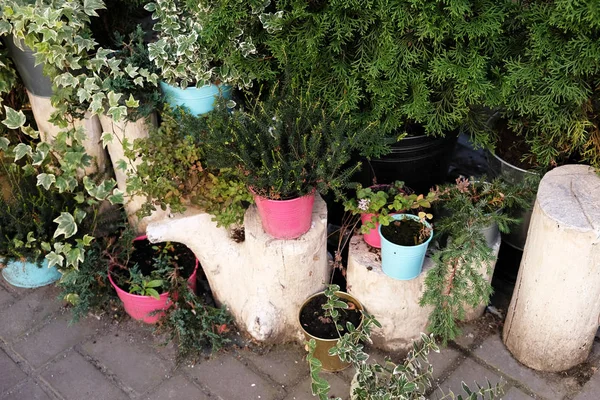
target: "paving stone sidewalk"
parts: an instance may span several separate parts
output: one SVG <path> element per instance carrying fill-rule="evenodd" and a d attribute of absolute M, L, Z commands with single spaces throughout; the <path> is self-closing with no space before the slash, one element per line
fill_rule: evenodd
<path fill-rule="evenodd" d="M 129 319 L 117 323 L 107 318 L 99 319 L 91 317 L 70 326 L 70 313 L 57 298 L 57 288 L 17 289 L 10 286 L 0 278 L 0 400 L 109 400 L 132 399 L 163 400 L 167 399 L 278 400 L 312 400 L 304 350 L 298 345 L 284 345 L 262 350 L 261 354 L 243 349 L 231 349 L 195 365 L 174 365 L 175 351 L 173 346 L 162 347 L 150 328 Z M 465 327 L 462 337 L 437 354 L 431 355 L 436 382 L 442 390 L 460 391 L 460 381 L 485 383 L 486 378 L 493 383 L 503 380 L 505 384 L 504 400 L 535 399 L 551 399 L 600 400 L 600 373 L 596 372 L 600 363 L 600 343 L 595 343 L 592 354 L 587 362 L 567 373 L 557 374 L 542 374 L 526 368 L 513 359 L 502 343 L 492 316 L 488 317 Z M 352 370 L 326 375 L 332 386 L 331 394 L 347 400 Z M 372 351 L 372 357 L 380 361 L 386 356 L 381 351 Z M 434 400 L 438 391 L 429 396 Z"/>

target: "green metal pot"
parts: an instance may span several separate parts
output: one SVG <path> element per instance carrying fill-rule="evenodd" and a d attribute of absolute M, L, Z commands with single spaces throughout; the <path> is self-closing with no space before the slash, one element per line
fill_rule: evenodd
<path fill-rule="evenodd" d="M 338 356 L 330 356 L 328 352 L 331 348 L 335 346 L 339 339 L 325 339 L 314 336 L 306 331 L 301 324 L 300 317 L 302 311 L 309 302 L 314 298 L 321 296 L 325 296 L 323 291 L 309 297 L 301 306 L 298 315 L 298 322 L 307 341 L 313 338 L 316 342 L 316 345 L 314 353 L 314 357 L 321 361 L 323 371 L 334 372 L 343 370 L 350 366 L 350 363 L 344 362 L 341 361 Z M 361 303 L 355 298 L 349 294 L 344 292 L 339 291 L 335 293 L 339 298 L 354 303 L 359 311 L 363 311 L 364 309 Z M 361 314 L 361 321 L 358 327 L 358 329 L 362 326 L 363 318 Z"/>

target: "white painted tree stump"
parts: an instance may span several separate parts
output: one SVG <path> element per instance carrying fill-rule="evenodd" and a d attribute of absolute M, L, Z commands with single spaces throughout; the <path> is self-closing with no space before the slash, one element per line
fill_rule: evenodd
<path fill-rule="evenodd" d="M 567 165 L 555 169 L 545 175 L 540 184 L 517 280 L 503 331 L 503 338 L 507 347 L 520 362 L 534 369 L 545 371 L 562 371 L 585 361 L 589 354 L 598 328 L 600 309 L 600 179 L 591 167 L 579 165 Z"/>
<path fill-rule="evenodd" d="M 83 144 L 86 151 L 93 159 L 92 164 L 84 169 L 80 175 L 88 175 L 97 172 L 104 172 L 107 164 L 108 158 L 106 152 L 101 143 L 102 129 L 98 116 L 86 112 L 84 120 L 76 119 L 72 122 L 74 128 L 82 127 L 86 134 L 86 139 Z M 28 96 L 31 104 L 33 115 L 41 135 L 42 140 L 48 142 L 52 142 L 59 132 L 63 129 L 49 122 L 50 117 L 56 110 L 51 103 L 50 98 L 35 95 L 27 91 Z"/>
<path fill-rule="evenodd" d="M 128 166 L 129 173 L 142 161 L 139 159 L 132 160 L 125 156 L 123 142 L 126 137 L 131 145 L 134 140 L 146 138 L 149 136 L 149 130 L 152 125 L 156 125 L 157 121 L 156 115 L 154 113 L 147 118 L 141 118 L 134 122 L 128 121 L 115 122 L 111 117 L 104 115 L 100 115 L 99 118 L 103 131 L 108 132 L 113 134 L 113 140 L 107 144 L 106 148 L 110 157 L 118 187 L 122 192 L 127 193 L 127 179 L 128 173 L 118 168 L 118 162 L 122 160 L 126 162 Z M 136 213 L 147 200 L 141 196 L 128 196 L 126 193 L 124 206 L 127 214 L 130 226 L 135 227 L 139 233 L 145 232 L 148 222 L 166 218 L 169 212 L 158 209 L 149 216 L 141 219 L 137 217 Z"/>
<path fill-rule="evenodd" d="M 360 301 L 368 312 L 374 316 L 381 324 L 383 328 L 374 328 L 372 338 L 375 347 L 389 351 L 406 351 L 412 349 L 412 341 L 420 339 L 421 332 L 427 332 L 428 319 L 432 310 L 430 306 L 422 307 L 418 304 L 425 290 L 425 278 L 427 273 L 433 266 L 433 262 L 429 257 L 425 258 L 422 272 L 416 279 L 405 281 L 393 279 L 385 274 L 381 267 L 381 256 L 380 250 L 372 248 L 365 243 L 361 235 L 354 235 L 351 240 L 349 249 L 347 275 L 348 291 Z M 482 304 L 475 308 L 465 306 L 466 314 L 465 321 L 471 321 L 482 316 L 487 304 Z M 481 266 L 479 271 L 490 283 L 495 265 L 495 261 Z M 498 234 L 492 246 L 493 255 L 497 257 L 501 240 Z"/>
<path fill-rule="evenodd" d="M 302 339 L 297 319 L 300 306 L 311 295 L 324 289 L 330 278 L 331 270 L 327 257 L 326 240 L 327 211 L 325 202 L 317 195 L 313 211 L 311 230 L 296 240 L 277 240 L 264 233 L 255 205 L 246 212 L 244 223 L 245 229 L 245 241 L 241 243 L 234 242 L 225 228 L 218 228 L 209 215 L 190 208 L 183 214 L 170 219 L 152 222 L 148 225 L 147 234 L 151 242 L 173 241 L 185 244 L 196 254 L 208 279 L 214 297 L 218 303 L 226 305 L 241 329 L 245 329 L 256 340 L 274 343 Z"/>

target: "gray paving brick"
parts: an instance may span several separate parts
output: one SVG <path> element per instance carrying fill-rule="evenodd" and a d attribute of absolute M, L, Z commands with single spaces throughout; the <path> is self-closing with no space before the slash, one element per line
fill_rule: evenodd
<path fill-rule="evenodd" d="M 81 319 L 77 324 L 69 324 L 70 315 L 66 314 L 53 320 L 38 331 L 28 335 L 23 336 L 19 341 L 14 344 L 13 348 L 36 368 L 42 365 L 61 352 L 84 340 L 88 336 L 95 333 L 99 329 L 101 325 L 96 319 L 92 318 Z"/>
<path fill-rule="evenodd" d="M 530 400 L 534 397 L 528 395 L 515 387 L 513 387 L 504 393 L 506 394 L 502 396 L 502 400 Z"/>
<path fill-rule="evenodd" d="M 519 381 L 523 386 L 528 388 L 535 393 L 549 399 L 561 399 L 568 393 L 568 389 L 560 383 L 560 378 L 553 374 L 545 374 L 539 373 L 521 364 L 513 358 L 511 354 L 502 342 L 499 335 L 494 335 L 487 338 L 480 347 L 475 350 L 475 355 L 483 360 L 487 363 L 513 379 Z"/>
<path fill-rule="evenodd" d="M 75 352 L 70 352 L 69 354 L 50 365 L 41 376 L 51 385 L 67 400 L 80 400 L 84 399 L 105 400 L 125 400 L 129 397 L 104 376 L 99 370 L 80 355 Z"/>
<path fill-rule="evenodd" d="M 431 399 L 436 399 L 441 398 L 441 392 L 446 393 L 450 391 L 454 392 L 456 395 L 463 394 L 461 382 L 465 382 L 471 389 L 476 388 L 475 382 L 485 385 L 488 379 L 492 385 L 501 381 L 501 377 L 493 371 L 468 358 L 458 366 L 458 367 L 445 381 L 439 384 L 439 388 L 431 397 Z"/>
<path fill-rule="evenodd" d="M 580 393 L 573 400 L 598 400 L 600 397 L 600 372 L 596 372 L 588 382 L 584 386 Z"/>
<path fill-rule="evenodd" d="M 322 377 L 326 379 L 330 384 L 331 388 L 328 395 L 332 398 L 339 397 L 344 400 L 348 400 L 350 397 L 350 381 L 346 379 L 342 379 L 341 375 L 328 373 L 322 373 Z M 311 382 L 310 378 L 306 378 L 297 385 L 287 397 L 285 397 L 285 400 L 313 400 L 317 398 L 312 396 L 311 387 Z"/>
<path fill-rule="evenodd" d="M 26 375 L 19 367 L 6 353 L 0 350 L 0 394 L 12 388 L 17 384 L 22 381 L 27 377 Z"/>
<path fill-rule="evenodd" d="M 222 355 L 219 357 L 196 365 L 192 368 L 186 368 L 186 372 L 196 379 L 213 393 L 219 396 L 224 400 L 248 400 L 252 399 L 271 400 L 281 397 L 283 390 L 281 387 L 273 385 L 251 370 L 241 362 L 230 355 Z"/>
<path fill-rule="evenodd" d="M 460 327 L 462 332 L 461 335 L 457 337 L 454 341 L 456 344 L 465 349 L 470 349 L 478 338 L 480 334 L 477 329 L 476 325 L 471 323 Z"/>
<path fill-rule="evenodd" d="M 94 340 L 84 343 L 81 347 L 83 351 L 97 360 L 111 372 L 119 377 L 121 381 L 139 393 L 144 393 L 164 380 L 170 374 L 171 366 L 155 354 L 150 347 L 137 341 L 135 336 L 124 333 L 118 334 L 112 333 L 107 335 L 101 336 Z"/>
<path fill-rule="evenodd" d="M 11 322 L 0 324 L 0 337 L 10 342 L 14 341 L 17 337 L 38 324 L 47 317 L 61 308 L 61 303 L 56 300 L 58 292 L 55 287 L 50 286 L 38 289 L 33 289 L 30 294 L 14 303 L 6 309 L 2 311 L 2 320 Z"/>
<path fill-rule="evenodd" d="M 25 383 L 10 391 L 4 396 L 0 398 L 3 400 L 52 400 L 42 389 L 36 382 L 28 379 Z"/>
<path fill-rule="evenodd" d="M 455 366 L 464 359 L 460 352 L 456 350 L 449 347 L 444 348 L 440 348 L 440 353 L 431 352 L 429 353 L 428 360 L 433 367 L 433 376 L 434 380 L 436 380 L 446 373 L 451 366 Z"/>
<path fill-rule="evenodd" d="M 268 375 L 274 380 L 283 385 L 287 386 L 291 384 L 296 383 L 303 377 L 308 375 L 309 371 L 308 365 L 305 360 L 306 351 L 298 345 L 282 345 L 271 349 L 268 353 L 260 355 L 249 351 L 242 352 L 241 356 L 249 360 L 262 372 Z"/>
<path fill-rule="evenodd" d="M 0 306 L 5 306 L 9 304 L 14 301 L 14 297 L 5 289 L 0 286 Z"/>
<path fill-rule="evenodd" d="M 209 400 L 209 397 L 204 394 L 204 393 L 185 377 L 178 375 L 166 381 L 158 388 L 150 394 L 143 397 L 143 399 L 150 400 L 178 400 L 182 399 L 205 400 Z"/>

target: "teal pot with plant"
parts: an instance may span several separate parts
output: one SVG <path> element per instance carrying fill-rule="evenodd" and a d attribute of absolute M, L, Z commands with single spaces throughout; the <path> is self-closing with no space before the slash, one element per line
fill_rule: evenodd
<path fill-rule="evenodd" d="M 4 38 L 4 42 L 19 74 L 27 90 L 34 95 L 47 98 L 52 96 L 52 83 L 49 77 L 43 75 L 43 66 L 40 64 L 36 65 L 34 52 L 21 41 L 20 48 L 15 43 L 12 34 Z"/>
<path fill-rule="evenodd" d="M 209 112 L 213 110 L 215 101 L 219 97 L 226 99 L 230 99 L 232 90 L 231 86 L 210 84 L 198 88 L 193 86 L 183 88 L 171 85 L 165 82 L 161 81 L 160 86 L 165 96 L 166 102 L 173 108 L 180 106 L 188 109 L 192 115 L 198 116 Z"/>
<path fill-rule="evenodd" d="M 337 355 L 333 356 L 329 354 L 329 350 L 335 346 L 345 332 L 338 332 L 332 318 L 328 315 L 328 311 L 322 307 L 327 303 L 328 298 L 324 292 L 320 292 L 308 298 L 301 306 L 298 316 L 298 320 L 302 331 L 307 341 L 313 339 L 317 342 L 312 356 L 321 361 L 323 370 L 332 372 L 344 370 L 352 364 L 341 361 Z M 360 330 L 363 322 L 363 306 L 357 299 L 347 293 L 339 291 L 335 291 L 334 293 L 338 300 L 344 303 L 344 307 L 339 309 L 338 322 L 343 329 L 350 323 L 356 328 Z"/>
<path fill-rule="evenodd" d="M 433 236 L 433 230 L 431 226 L 425 219 L 426 215 L 423 213 L 419 213 L 423 215 L 417 216 L 410 214 L 398 214 L 392 216 L 392 221 L 388 226 L 379 226 L 379 231 L 381 238 L 381 250 L 382 268 L 385 274 L 395 279 L 402 280 L 410 280 L 416 278 L 421 273 L 423 264 L 428 246 Z"/>
<path fill-rule="evenodd" d="M 10 284 L 17 287 L 26 288 L 35 288 L 45 286 L 55 282 L 61 278 L 61 275 L 55 266 L 48 268 L 48 261 L 44 260 L 39 266 L 35 263 L 24 260 L 12 260 L 6 262 L 5 266 L 2 269 L 2 274 L 5 280 Z"/>
<path fill-rule="evenodd" d="M 168 291 L 168 282 L 175 268 L 181 269 L 181 273 L 189 275 L 187 280 L 189 289 L 195 293 L 197 271 L 199 264 L 197 259 L 190 250 L 179 244 L 170 244 L 150 245 L 146 236 L 139 236 L 134 241 L 135 248 L 130 257 L 124 264 L 112 262 L 109 268 L 108 277 L 124 307 L 125 311 L 134 319 L 149 324 L 154 324 L 164 315 L 164 311 L 170 307 L 172 303 L 170 297 L 174 295 Z"/>

